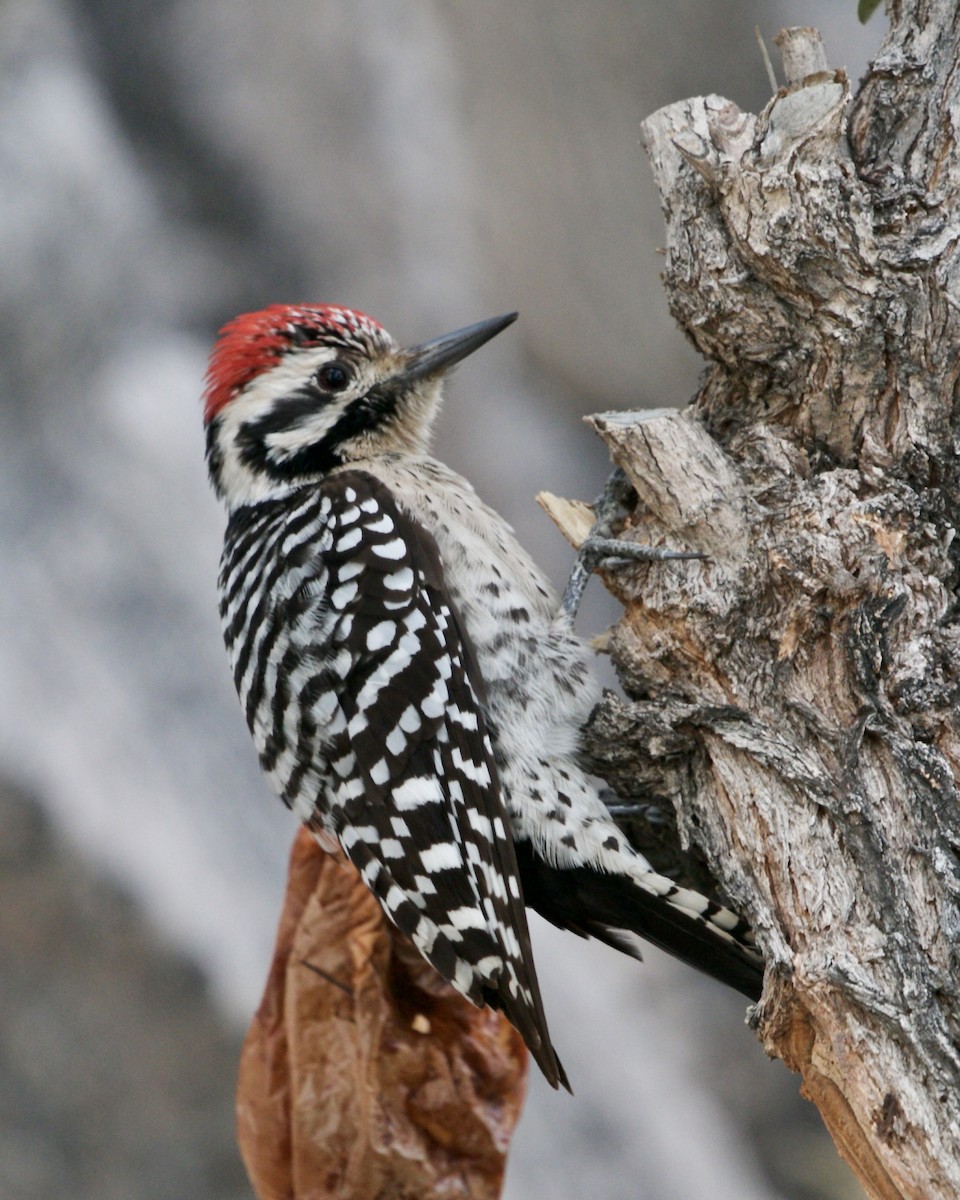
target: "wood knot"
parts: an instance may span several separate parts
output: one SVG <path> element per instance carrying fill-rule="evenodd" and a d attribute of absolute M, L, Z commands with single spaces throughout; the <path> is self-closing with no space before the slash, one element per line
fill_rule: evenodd
<path fill-rule="evenodd" d="M 881 1106 L 872 1113 L 872 1120 L 878 1136 L 889 1146 L 901 1141 L 905 1135 L 905 1115 L 897 1096 L 889 1091 L 885 1096 Z"/>

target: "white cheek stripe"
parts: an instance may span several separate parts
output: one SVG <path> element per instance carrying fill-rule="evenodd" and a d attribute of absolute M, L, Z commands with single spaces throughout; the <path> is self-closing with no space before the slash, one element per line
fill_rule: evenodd
<path fill-rule="evenodd" d="M 221 457 L 221 482 L 231 509 L 289 490 L 242 461 L 236 441 L 243 425 L 261 418 L 279 402 L 302 386 L 320 367 L 338 356 L 337 348 L 324 346 L 290 353 L 252 380 L 220 410 L 217 442 Z M 368 370 L 361 373 L 356 384 L 325 407 L 319 404 L 316 413 L 308 413 L 291 429 L 271 434 L 266 440 L 267 447 L 281 462 L 307 443 L 321 439 L 337 420 L 350 400 L 369 389 L 374 381 L 374 374 Z"/>

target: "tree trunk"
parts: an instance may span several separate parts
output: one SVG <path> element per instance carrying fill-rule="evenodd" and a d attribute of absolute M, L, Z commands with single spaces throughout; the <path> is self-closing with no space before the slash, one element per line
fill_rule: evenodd
<path fill-rule="evenodd" d="M 960 912 L 958 772 L 960 768 L 960 636 L 956 593 L 960 499 L 958 377 L 960 195 L 954 127 L 960 108 L 960 12 L 946 0 L 900 0 L 889 5 L 892 27 L 854 102 L 843 74 L 829 69 L 816 31 L 794 28 L 778 37 L 788 83 L 757 117 L 714 95 L 677 103 L 650 116 L 643 128 L 667 223 L 666 287 L 674 316 L 711 364 L 698 394 L 686 411 L 600 415 L 591 420 L 638 491 L 629 536 L 705 552 L 708 560 L 624 569 L 609 580 L 627 609 L 609 644 L 629 701 L 607 697 L 585 735 L 589 756 L 621 791 L 672 800 L 683 840 L 701 849 L 729 897 L 754 923 L 769 965 L 765 994 L 753 1017 L 764 1047 L 803 1076 L 803 1086 L 871 1197 L 954 1198 L 960 1194 Z"/>

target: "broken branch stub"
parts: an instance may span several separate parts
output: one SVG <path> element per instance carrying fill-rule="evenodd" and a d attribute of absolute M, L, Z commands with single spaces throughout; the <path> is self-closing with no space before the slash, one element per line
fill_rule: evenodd
<path fill-rule="evenodd" d="M 607 444 L 614 462 L 623 468 L 644 505 L 668 533 L 668 538 L 677 538 L 716 559 L 741 560 L 748 545 L 748 500 L 734 467 L 721 448 L 697 422 L 674 410 L 654 410 L 645 412 L 596 414 L 586 419 Z"/>

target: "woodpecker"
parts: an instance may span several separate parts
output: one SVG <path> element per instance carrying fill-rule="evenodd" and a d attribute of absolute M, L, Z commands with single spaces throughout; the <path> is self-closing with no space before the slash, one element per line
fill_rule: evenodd
<path fill-rule="evenodd" d="M 578 732 L 599 697 L 586 646 L 574 633 L 570 596 L 564 605 L 500 516 L 482 502 L 468 482 L 428 454 L 445 372 L 512 323 L 514 312 L 405 349 L 367 314 L 332 305 L 276 305 L 230 320 L 211 353 L 205 393 L 206 456 L 213 488 L 229 510 L 219 581 L 221 622 L 236 687 L 263 769 L 278 796 L 319 836 L 336 839 L 392 922 L 445 979 L 472 1002 L 501 1009 L 519 1031 L 550 1084 L 570 1087 L 550 1039 L 532 954 L 524 903 L 557 925 L 634 953 L 625 933 L 637 933 L 757 999 L 763 966 L 738 916 L 656 873 L 613 821 L 596 781 L 577 764 Z"/>

